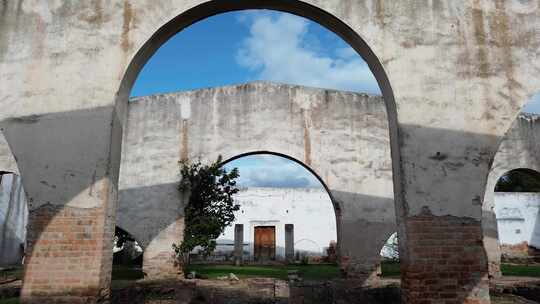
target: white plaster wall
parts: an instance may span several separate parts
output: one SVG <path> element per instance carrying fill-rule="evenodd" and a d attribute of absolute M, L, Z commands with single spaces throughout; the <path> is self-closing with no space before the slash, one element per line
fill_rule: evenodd
<path fill-rule="evenodd" d="M 218 244 L 234 240 L 234 224 L 244 224 L 244 243 L 249 243 L 250 258 L 253 254 L 254 232 L 254 226 L 276 226 L 276 256 L 279 260 L 285 257 L 285 224 L 294 224 L 294 233 L 295 251 L 302 250 L 318 253 L 322 253 L 324 248 L 328 246 L 331 240 L 337 241 L 336 220 L 334 209 L 330 197 L 324 188 L 243 188 L 236 196 L 236 200 L 242 208 L 236 213 L 236 220 L 231 226 L 227 227 L 223 235 L 218 240 Z"/>
<path fill-rule="evenodd" d="M 502 245 L 516 245 L 525 242 L 536 248 L 540 248 L 540 222 L 538 217 L 540 209 L 540 193 L 523 193 L 517 192 L 513 193 L 497 192 L 494 195 L 495 206 L 494 210 L 496 215 L 499 233 L 499 240 Z"/>
<path fill-rule="evenodd" d="M 26 240 L 26 228 L 28 220 L 28 209 L 24 192 L 20 179 L 17 175 L 11 174 L 3 174 L 0 184 L 0 266 L 14 265 L 21 263 L 22 257 L 21 244 L 24 244 Z"/>

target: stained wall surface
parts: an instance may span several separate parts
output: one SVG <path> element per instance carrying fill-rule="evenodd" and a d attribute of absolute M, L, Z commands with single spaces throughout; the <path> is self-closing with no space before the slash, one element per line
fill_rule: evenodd
<path fill-rule="evenodd" d="M 262 82 L 256 82 L 240 85 L 137 98 L 130 101 L 124 139 L 120 176 L 119 207 L 117 215 L 119 226 L 128 231 L 144 246 L 148 246 L 176 219 L 183 216 L 176 187 L 179 180 L 178 161 L 184 158 L 211 163 L 220 155 L 227 159 L 246 153 L 265 151 L 284 154 L 303 163 L 317 174 L 329 189 L 337 214 L 338 238 L 341 254 L 347 258 L 350 271 L 367 271 L 378 262 L 380 248 L 396 229 L 387 120 L 381 97 Z M 160 242 L 162 250 L 170 249 L 170 242 Z"/>
<path fill-rule="evenodd" d="M 130 89 L 140 69 L 159 46 L 178 31 L 194 22 L 217 13 L 238 9 L 259 8 L 280 9 L 308 17 L 337 32 L 365 58 L 378 81 L 387 107 L 392 151 L 398 224 L 403 255 L 403 302 L 439 301 L 443 295 L 426 292 L 449 285 L 438 280 L 438 274 L 452 270 L 431 249 L 431 242 L 445 247 L 456 264 L 466 263 L 465 248 L 476 268 L 483 269 L 488 265 L 482 245 L 482 204 L 488 173 L 499 142 L 514 120 L 522 105 L 540 88 L 540 41 L 538 34 L 540 11 L 538 2 L 517 0 L 499 1 L 422 1 L 418 0 L 388 1 L 379 0 L 235 1 L 178 0 L 174 1 L 127 0 L 97 1 L 0 1 L 0 121 L 7 140 L 16 158 L 27 191 L 31 218 L 48 224 L 31 226 L 32 252 L 47 252 L 54 249 L 54 240 L 38 237 L 50 229 L 67 229 L 59 215 L 90 231 L 91 239 L 82 241 L 97 246 L 90 256 L 74 245 L 72 249 L 82 258 L 70 265 L 78 270 L 77 278 L 57 267 L 65 258 L 35 255 L 28 260 L 30 277 L 44 275 L 54 270 L 74 282 L 67 285 L 51 278 L 46 282 L 26 281 L 23 287 L 23 297 L 39 303 L 39 294 L 65 301 L 65 289 L 75 288 L 84 300 L 94 301 L 107 291 L 110 280 L 110 237 L 114 224 L 122 130 Z M 457 287 L 449 292 L 459 301 L 489 302 L 487 272 L 478 273 L 465 269 L 451 282 Z M 76 223 L 81 214 L 95 217 L 95 221 Z M 415 285 L 419 270 L 423 283 Z M 77 290 L 76 283 L 87 287 Z"/>

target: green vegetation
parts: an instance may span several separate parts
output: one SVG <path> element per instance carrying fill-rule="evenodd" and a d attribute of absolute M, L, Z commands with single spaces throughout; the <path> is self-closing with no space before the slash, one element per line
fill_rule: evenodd
<path fill-rule="evenodd" d="M 508 264 L 502 264 L 501 266 L 501 270 L 504 276 L 515 276 L 536 277 L 540 277 L 540 265 L 528 265 Z"/>
<path fill-rule="evenodd" d="M 400 265 L 399 261 L 382 261 L 381 264 L 382 277 L 399 277 L 400 275 Z"/>
<path fill-rule="evenodd" d="M 535 277 L 540 277 L 540 265 L 530 265 L 508 264 L 502 264 L 501 267 L 502 274 L 505 276 L 512 276 Z M 399 277 L 400 275 L 399 262 L 393 262 L 387 261 L 382 263 L 381 265 L 383 277 Z"/>
<path fill-rule="evenodd" d="M 6 299 L 0 299 L 0 304 L 18 304 L 20 303 L 19 298 L 10 298 Z"/>
<path fill-rule="evenodd" d="M 11 278 L 20 279 L 18 280 L 22 279 L 23 275 L 24 275 L 24 271 L 22 267 L 15 267 L 13 268 L 5 269 L 1 271 L 0 272 L 0 280 Z"/>
<path fill-rule="evenodd" d="M 233 272 L 238 278 L 261 277 L 283 279 L 287 279 L 289 269 L 290 270 L 297 270 L 302 277 L 306 280 L 327 280 L 340 277 L 340 271 L 338 265 L 298 265 L 276 266 L 243 266 L 221 265 L 209 265 L 193 264 L 188 266 L 187 271 L 195 271 L 199 274 L 210 279 L 214 279 L 220 276 L 225 276 Z"/>
<path fill-rule="evenodd" d="M 180 174 L 182 178 L 178 186 L 181 197 L 190 198 L 184 209 L 184 236 L 180 245 L 173 244 L 174 249 L 179 257 L 186 257 L 195 247 L 200 246 L 205 255 L 212 253 L 216 246 L 216 240 L 235 219 L 234 213 L 240 209 L 239 205 L 234 202 L 234 196 L 239 190 L 236 185 L 236 180 L 239 176 L 238 168 L 233 168 L 230 173 L 223 167 L 221 155 L 215 162 L 209 165 L 203 165 L 200 161 L 192 164 L 185 160 L 180 162 Z"/>

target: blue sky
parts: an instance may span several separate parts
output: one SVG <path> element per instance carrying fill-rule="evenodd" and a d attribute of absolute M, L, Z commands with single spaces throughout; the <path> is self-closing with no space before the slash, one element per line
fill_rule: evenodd
<path fill-rule="evenodd" d="M 235 167 L 238 167 L 240 171 L 240 176 L 238 180 L 239 185 L 246 187 L 274 187 L 281 188 L 285 187 L 294 188 L 311 188 L 322 187 L 317 178 L 302 166 L 297 163 L 286 158 L 274 155 L 264 154 L 246 156 L 232 161 L 226 164 L 225 167 L 230 170 Z"/>
<path fill-rule="evenodd" d="M 306 19 L 289 14 L 259 10 L 253 11 L 234 12 L 217 15 L 196 23 L 180 32 L 163 45 L 149 61 L 142 70 L 131 93 L 132 96 L 139 96 L 240 83 L 257 80 L 266 80 L 304 85 L 379 94 L 378 86 L 368 67 L 358 54 L 332 32 Z"/>
<path fill-rule="evenodd" d="M 262 10 L 225 13 L 211 17 L 194 24 L 175 35 L 159 49 L 144 67 L 137 79 L 131 93 L 132 96 L 142 96 L 160 93 L 181 91 L 235 84 L 258 80 L 263 80 L 333 89 L 380 94 L 378 86 L 371 72 L 361 57 L 342 40 L 332 32 L 309 20 L 289 14 Z M 241 175 L 240 182 L 243 186 L 306 187 L 319 187 L 319 183 L 306 169 L 294 162 L 275 156 L 252 155 L 235 161 L 227 165 L 239 167 Z M 540 113 L 540 93 L 523 110 L 529 112 Z"/>

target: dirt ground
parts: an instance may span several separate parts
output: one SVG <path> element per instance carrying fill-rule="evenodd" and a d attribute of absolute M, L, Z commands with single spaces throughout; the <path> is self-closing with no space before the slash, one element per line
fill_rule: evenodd
<path fill-rule="evenodd" d="M 275 303 L 306 304 L 347 303 L 388 304 L 399 303 L 400 296 L 399 285 L 399 279 L 383 279 L 381 285 L 373 288 L 351 288 L 339 281 L 315 282 L 302 282 L 290 283 L 283 280 L 264 278 L 254 278 L 237 280 L 194 280 L 172 281 L 134 281 L 118 282 L 112 292 L 111 303 L 116 304 L 189 304 L 232 304 L 249 303 L 256 304 Z M 490 293 L 493 304 L 523 304 L 540 303 L 540 279 L 523 277 L 504 277 L 491 284 Z M 0 284 L 0 303 L 17 303 L 12 300 L 20 294 L 21 280 Z"/>

